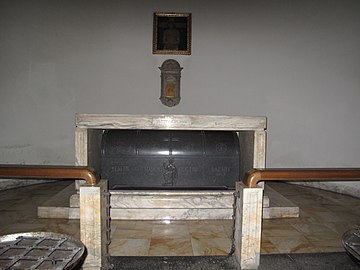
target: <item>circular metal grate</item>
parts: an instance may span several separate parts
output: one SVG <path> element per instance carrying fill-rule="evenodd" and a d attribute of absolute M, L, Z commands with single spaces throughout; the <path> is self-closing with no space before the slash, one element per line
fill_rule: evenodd
<path fill-rule="evenodd" d="M 358 264 L 360 264 L 360 228 L 354 228 L 344 233 L 342 239 L 343 245 L 345 249 Z"/>
<path fill-rule="evenodd" d="M 28 233 L 22 233 L 0 236 L 0 269 L 73 269 L 78 266 L 83 260 L 85 256 L 85 247 L 80 240 L 74 238 L 63 234 L 44 232 L 30 232 Z"/>

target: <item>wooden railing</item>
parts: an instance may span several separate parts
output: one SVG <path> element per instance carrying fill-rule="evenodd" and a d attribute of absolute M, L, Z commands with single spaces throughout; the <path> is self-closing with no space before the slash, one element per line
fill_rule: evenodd
<path fill-rule="evenodd" d="M 95 172 L 92 168 L 87 167 L 73 166 L 54 166 L 46 165 L 48 166 L 38 165 L 0 165 L 0 178 L 18 178 L 25 179 L 23 178 L 36 179 L 82 179 L 86 181 L 86 183 L 92 186 L 96 185 L 98 182 Z"/>
<path fill-rule="evenodd" d="M 311 169 L 303 169 L 297 168 L 295 169 L 255 169 L 247 172 L 243 181 L 244 184 L 249 187 L 252 188 L 257 186 L 258 182 L 265 181 L 351 181 L 360 180 L 360 168 L 340 168 L 318 169 L 317 168 Z"/>

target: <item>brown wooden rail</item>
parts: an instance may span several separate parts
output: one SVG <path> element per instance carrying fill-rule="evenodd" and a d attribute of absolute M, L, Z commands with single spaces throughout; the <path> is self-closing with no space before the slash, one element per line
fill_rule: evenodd
<path fill-rule="evenodd" d="M 48 166 L 36 165 L 0 165 L 0 178 L 18 178 L 22 179 L 26 178 L 35 179 L 82 179 L 86 181 L 90 185 L 96 185 L 98 181 L 95 172 L 92 168 L 87 167 L 71 166 L 54 166 L 46 165 Z"/>
<path fill-rule="evenodd" d="M 345 168 L 317 169 L 313 169 L 255 169 L 247 172 L 245 177 L 243 183 L 249 187 L 256 187 L 258 182 L 263 181 L 343 181 L 360 180 L 360 168 Z"/>

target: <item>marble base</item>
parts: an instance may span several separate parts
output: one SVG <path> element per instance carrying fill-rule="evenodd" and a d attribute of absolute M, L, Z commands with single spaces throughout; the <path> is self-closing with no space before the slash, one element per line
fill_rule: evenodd
<path fill-rule="evenodd" d="M 300 211 L 298 206 L 297 206 L 285 197 L 267 185 L 265 185 L 264 192 L 269 200 L 269 207 L 265 208 L 264 206 L 263 211 L 263 219 L 289 218 L 298 218 L 299 216 Z"/>
<path fill-rule="evenodd" d="M 112 219 L 133 220 L 191 220 L 214 219 L 232 219 L 234 199 L 234 191 L 111 191 L 110 201 L 111 209 L 110 214 Z M 78 194 L 73 194 L 70 199 L 70 204 L 69 219 L 75 219 L 79 217 L 77 211 L 79 203 L 79 198 Z"/>
<path fill-rule="evenodd" d="M 222 219 L 232 219 L 233 209 L 111 209 L 110 215 L 113 220 L 202 220 L 211 219 L 215 220 Z M 38 207 L 38 218 L 56 218 L 75 219 L 79 219 L 79 208 L 75 207 L 71 208 L 67 207 Z M 263 219 L 286 218 L 295 218 L 299 217 L 299 207 L 292 208 L 282 207 L 268 207 L 263 209 Z"/>
<path fill-rule="evenodd" d="M 126 208 L 145 209 L 162 208 L 166 209 L 179 208 L 202 208 L 206 209 L 211 208 L 233 208 L 234 198 L 234 191 L 230 190 L 231 191 L 150 191 L 146 190 L 142 191 L 133 191 L 125 190 L 123 191 L 110 191 L 110 203 L 112 208 Z M 79 207 L 78 195 L 75 194 L 70 197 L 70 207 Z"/>
<path fill-rule="evenodd" d="M 111 209 L 110 214 L 112 219 L 117 220 L 195 220 L 218 219 L 232 219 L 233 214 L 234 196 L 234 191 L 111 191 L 110 201 Z M 66 189 L 47 203 L 38 207 L 38 218 L 56 218 L 79 219 L 79 193 L 74 193 L 74 189 Z M 282 217 L 282 208 L 270 209 L 269 196 L 263 196 L 263 214 L 265 218 Z M 62 201 L 60 205 L 56 205 L 55 200 L 61 198 L 67 198 L 67 207 Z M 287 210 L 285 217 L 289 216 L 294 217 L 293 212 L 289 215 Z M 70 194 L 63 194 L 71 192 Z M 63 200 L 57 200 L 59 202 Z"/>

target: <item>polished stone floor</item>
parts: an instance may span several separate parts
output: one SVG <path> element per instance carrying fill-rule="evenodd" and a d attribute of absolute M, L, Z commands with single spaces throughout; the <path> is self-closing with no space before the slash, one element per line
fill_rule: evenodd
<path fill-rule="evenodd" d="M 360 199 L 321 190 L 282 183 L 270 183 L 271 187 L 300 207 L 300 218 L 263 220 L 262 249 L 262 254 L 285 253 L 330 252 L 343 251 L 341 237 L 344 231 L 360 225 Z M 111 225 L 112 242 L 110 246 L 110 255 L 115 256 L 185 256 L 224 255 L 228 254 L 231 248 L 232 238 L 232 221 L 228 220 L 184 221 L 120 221 L 114 220 Z M 79 238 L 79 220 L 51 219 L 37 219 L 37 206 L 42 204 L 71 183 L 66 181 L 61 182 L 41 184 L 4 191 L 0 191 L 0 235 L 30 231 L 49 231 L 67 234 Z"/>

